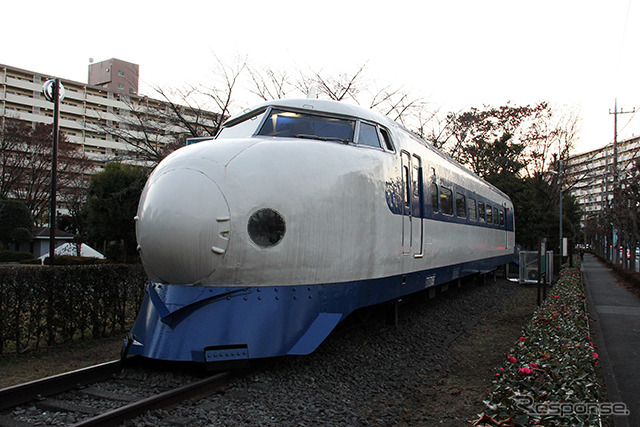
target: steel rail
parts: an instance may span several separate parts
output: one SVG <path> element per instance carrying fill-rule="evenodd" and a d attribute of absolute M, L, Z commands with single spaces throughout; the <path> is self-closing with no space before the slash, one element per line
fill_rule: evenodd
<path fill-rule="evenodd" d="M 0 410 L 8 409 L 41 397 L 48 396 L 63 392 L 84 385 L 100 381 L 118 373 L 123 369 L 123 363 L 121 360 L 116 360 L 107 362 L 52 376 L 0 389 Z"/>
<path fill-rule="evenodd" d="M 225 383 L 238 372 L 229 371 L 217 374 L 147 398 L 141 400 L 80 422 L 74 425 L 75 427 L 84 426 L 116 426 L 127 420 L 134 418 L 148 411 L 155 409 L 163 408 L 195 396 L 204 396 L 215 391 L 215 387 Z"/>

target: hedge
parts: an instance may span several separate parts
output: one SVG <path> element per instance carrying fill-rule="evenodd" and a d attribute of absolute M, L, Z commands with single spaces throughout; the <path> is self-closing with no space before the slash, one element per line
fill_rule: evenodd
<path fill-rule="evenodd" d="M 144 292 L 145 274 L 141 265 L 94 265 L 90 266 L 57 266 L 51 267 L 13 266 L 0 268 L 0 354 L 10 352 L 21 352 L 85 337 L 104 337 L 123 330 L 135 320 Z"/>

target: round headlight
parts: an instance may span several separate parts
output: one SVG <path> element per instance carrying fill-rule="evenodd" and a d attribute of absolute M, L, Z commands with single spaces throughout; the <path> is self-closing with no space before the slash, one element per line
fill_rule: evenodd
<path fill-rule="evenodd" d="M 285 233 L 286 229 L 284 220 L 280 214 L 274 210 L 266 208 L 257 211 L 249 217 L 248 226 L 248 232 L 251 239 L 256 245 L 265 248 L 273 246 L 281 241 Z"/>

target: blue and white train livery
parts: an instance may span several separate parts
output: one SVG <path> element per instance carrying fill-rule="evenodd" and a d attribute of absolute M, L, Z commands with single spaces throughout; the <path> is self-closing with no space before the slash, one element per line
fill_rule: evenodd
<path fill-rule="evenodd" d="M 136 219 L 136 230 L 141 258 L 149 279 L 145 298 L 128 340 L 128 353 L 162 360 L 212 362 L 312 353 L 341 320 L 356 309 L 390 300 L 478 272 L 487 272 L 509 262 L 514 246 L 514 208 L 508 197 L 387 117 L 359 107 L 331 101 L 300 99 L 268 102 L 229 120 L 215 139 L 184 147 L 163 160 L 151 175 L 142 194 Z"/>

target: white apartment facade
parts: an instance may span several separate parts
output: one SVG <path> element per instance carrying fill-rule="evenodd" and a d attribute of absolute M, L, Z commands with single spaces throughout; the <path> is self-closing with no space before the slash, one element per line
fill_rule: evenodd
<path fill-rule="evenodd" d="M 614 144 L 612 143 L 602 148 L 569 157 L 566 170 L 566 182 L 570 189 L 572 195 L 574 195 L 583 211 L 582 221 L 599 213 L 606 207 L 613 196 L 614 175 Z M 623 177 L 626 171 L 632 166 L 634 161 L 640 157 L 640 137 L 633 137 L 617 143 L 617 172 L 619 177 Z"/>
<path fill-rule="evenodd" d="M 60 78 L 65 90 L 65 96 L 60 105 L 60 129 L 71 143 L 75 144 L 92 160 L 96 171 L 100 171 L 106 162 L 116 160 L 118 156 L 130 151 L 131 146 L 115 133 L 107 130 L 121 128 L 132 122 L 132 110 L 149 111 L 149 120 L 153 122 L 153 113 L 168 108 L 164 102 L 137 94 L 138 82 L 138 65 L 111 58 L 111 60 L 89 65 L 89 81 L 94 80 L 97 84 L 87 84 Z M 53 120 L 53 103 L 46 100 L 42 92 L 43 85 L 51 76 L 6 65 L 0 64 L 0 125 L 3 118 L 17 119 L 32 124 L 38 123 L 51 124 Z M 163 136 L 167 132 L 165 127 L 162 135 L 156 136 L 157 145 L 172 142 L 171 138 Z M 209 124 L 213 127 L 216 116 L 214 113 L 206 113 L 205 125 Z M 202 122 L 202 110 L 197 117 Z M 135 136 L 136 129 L 127 133 Z M 140 141 L 144 137 L 140 131 Z"/>

